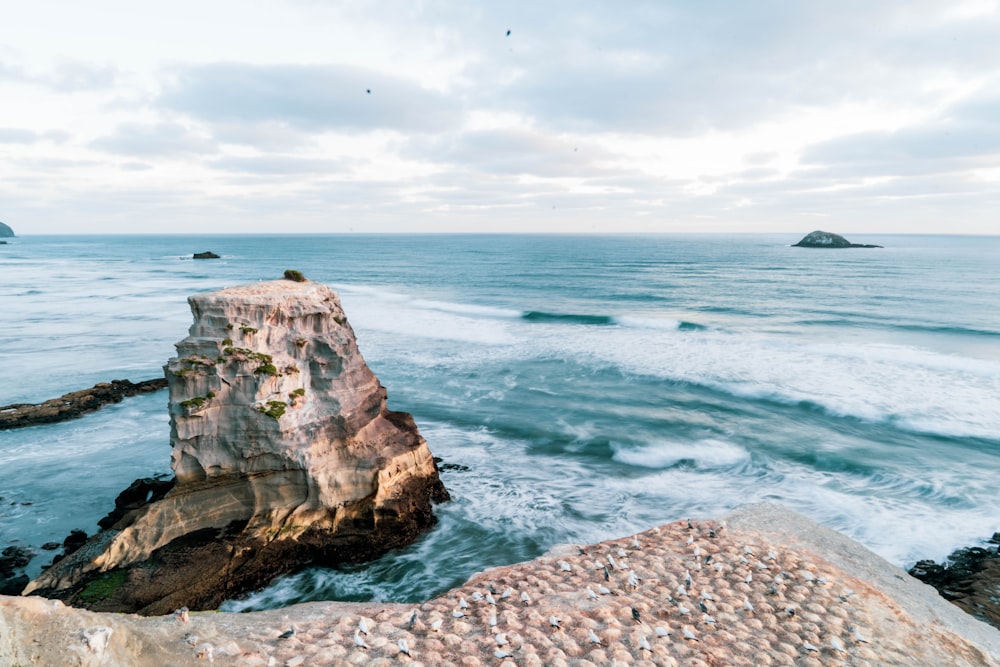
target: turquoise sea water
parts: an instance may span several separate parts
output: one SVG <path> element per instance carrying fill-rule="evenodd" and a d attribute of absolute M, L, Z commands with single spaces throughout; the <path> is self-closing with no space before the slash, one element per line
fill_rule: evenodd
<path fill-rule="evenodd" d="M 863 236 L 850 239 L 887 248 L 834 251 L 791 248 L 789 236 L 219 236 L 23 237 L 0 249 L 0 404 L 39 401 L 115 378 L 155 378 L 191 323 L 187 295 L 278 276 L 289 267 L 337 288 L 366 360 L 389 390 L 389 408 L 411 412 L 435 455 L 470 469 L 442 472 L 454 500 L 437 508 L 440 524 L 415 545 L 366 566 L 302 572 L 228 608 L 271 606 L 312 599 L 419 600 L 440 593 L 484 568 L 534 558 L 556 543 L 592 543 L 682 518 L 718 516 L 743 502 L 775 499 L 866 544 L 899 566 L 944 554 L 998 531 L 997 481 L 1000 463 L 1000 237 Z M 60 541 L 74 527 L 93 532 L 119 491 L 136 478 L 169 471 L 169 432 L 165 392 L 128 400 L 76 421 L 0 433 L 0 546 Z M 219 260 L 193 261 L 190 254 L 207 249 L 223 255 Z M 49 556 L 42 554 L 32 564 L 34 574 Z"/>

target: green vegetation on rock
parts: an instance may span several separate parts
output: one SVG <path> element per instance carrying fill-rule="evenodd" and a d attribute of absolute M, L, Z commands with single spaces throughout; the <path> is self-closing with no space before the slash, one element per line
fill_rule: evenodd
<path fill-rule="evenodd" d="M 301 272 L 294 270 L 289 269 L 284 272 L 284 278 L 290 280 L 297 282 L 306 282 L 307 279 L 305 277 Z"/>
<path fill-rule="evenodd" d="M 79 594 L 80 600 L 87 603 L 92 603 L 107 599 L 112 595 L 125 583 L 127 576 L 126 570 L 115 570 L 104 574 L 88 583 Z"/>
<path fill-rule="evenodd" d="M 268 401 L 266 406 L 258 406 L 258 410 L 267 416 L 277 420 L 284 414 L 287 406 L 286 402 L 278 401 Z"/>

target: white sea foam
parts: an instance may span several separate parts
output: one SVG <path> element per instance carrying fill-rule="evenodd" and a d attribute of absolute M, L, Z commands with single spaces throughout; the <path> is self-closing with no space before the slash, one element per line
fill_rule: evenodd
<path fill-rule="evenodd" d="M 613 445 L 613 459 L 626 464 L 648 468 L 667 468 L 689 461 L 699 468 L 729 468 L 749 461 L 750 455 L 748 451 L 735 444 L 716 439 L 707 439 L 693 442 L 667 441 L 655 442 L 639 446 Z"/>

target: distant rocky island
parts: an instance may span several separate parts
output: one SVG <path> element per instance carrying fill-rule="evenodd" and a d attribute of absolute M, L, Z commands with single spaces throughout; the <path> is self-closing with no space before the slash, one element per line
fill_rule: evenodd
<path fill-rule="evenodd" d="M 808 234 L 797 243 L 791 247 L 821 248 L 883 248 L 879 245 L 863 244 L 850 243 L 847 239 L 840 235 L 828 232 L 817 230 Z"/>
<path fill-rule="evenodd" d="M 15 235 L 11 227 L 1 222 L 0 223 L 0 238 L 11 238 L 15 236 Z"/>
<path fill-rule="evenodd" d="M 313 564 L 331 565 L 369 560 L 410 543 L 435 522 L 431 504 L 449 497 L 438 476 L 436 464 L 411 415 L 386 408 L 386 390 L 365 363 L 334 290 L 289 271 L 286 278 L 189 297 L 194 323 L 165 369 L 169 393 L 173 482 L 133 485 L 116 500 L 117 511 L 101 522 L 105 529 L 46 570 L 23 591 L 96 610 L 161 615 L 179 608 L 214 609 L 223 601 L 266 585 L 276 576 Z"/>

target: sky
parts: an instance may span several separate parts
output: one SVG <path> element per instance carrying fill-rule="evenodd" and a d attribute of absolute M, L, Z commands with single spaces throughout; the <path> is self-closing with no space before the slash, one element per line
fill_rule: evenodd
<path fill-rule="evenodd" d="M 79 233 L 601 232 L 783 232 L 1000 234 L 1000 0 L 823 0 L 611 1 L 296 0 L 0 1 L 0 219 L 21 235 Z"/>

